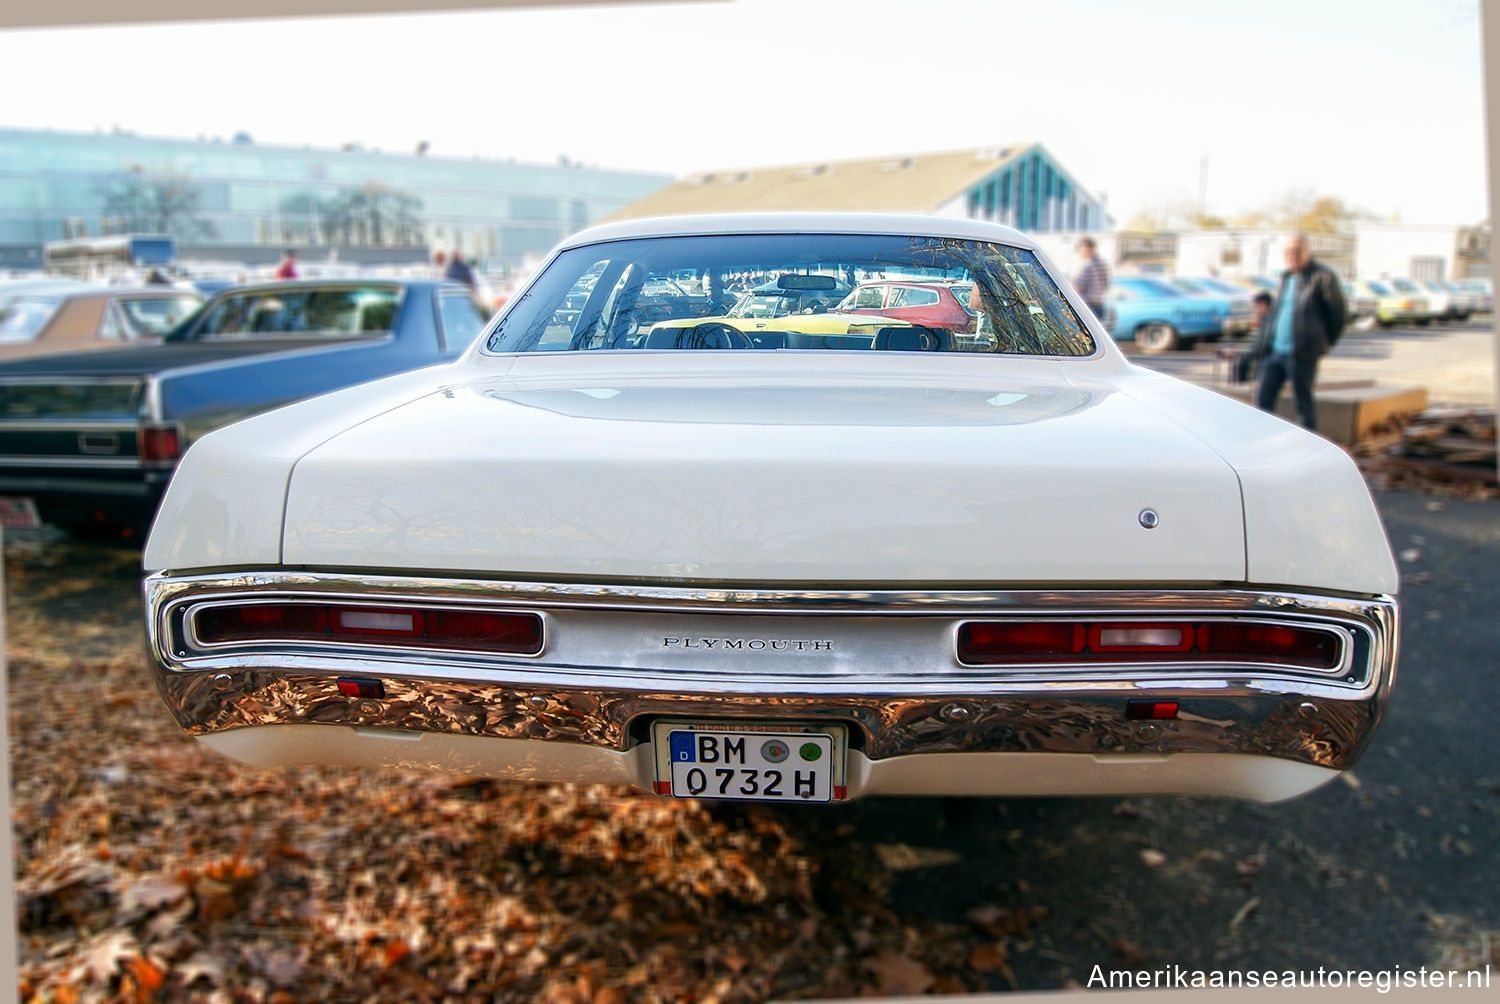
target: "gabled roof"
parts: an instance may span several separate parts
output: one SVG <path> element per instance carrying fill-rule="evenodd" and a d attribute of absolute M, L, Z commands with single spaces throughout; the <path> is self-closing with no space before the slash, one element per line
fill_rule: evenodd
<path fill-rule="evenodd" d="M 696 172 L 604 218 L 610 220 L 695 213 L 819 210 L 933 213 L 997 171 L 1040 146 L 1034 143 L 1007 147 L 980 148 L 946 152 L 894 155 L 854 160 L 816 162 L 793 165 Z"/>

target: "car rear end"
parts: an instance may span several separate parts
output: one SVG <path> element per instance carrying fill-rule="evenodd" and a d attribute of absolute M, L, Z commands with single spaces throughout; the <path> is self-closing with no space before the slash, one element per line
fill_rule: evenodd
<path fill-rule="evenodd" d="M 195 443 L 168 492 L 143 558 L 156 685 L 181 726 L 214 749 L 252 764 L 381 764 L 522 779 L 620 783 L 671 796 L 824 803 L 882 793 L 959 795 L 1205 793 L 1276 801 L 1313 788 L 1345 771 L 1369 744 L 1396 672 L 1396 568 L 1363 476 L 1337 446 L 1224 396 L 1133 367 L 1087 320 L 1024 234 L 972 221 L 792 215 L 621 223 L 571 239 L 461 365 L 320 397 L 216 432 Z M 855 262 L 973 276 L 991 344 L 827 351 L 622 347 L 608 336 L 632 328 L 628 295 L 565 329 L 555 312 L 585 266 L 603 260 L 611 284 L 705 260 L 722 273 L 769 265 L 789 276 Z"/>
<path fill-rule="evenodd" d="M 7 506 L 30 515 L 22 524 L 38 519 L 63 525 L 99 523 L 143 527 L 153 514 L 179 457 L 182 444 L 180 427 L 152 418 L 153 381 L 142 374 L 88 378 L 0 377 L 0 496 L 8 500 Z"/>
<path fill-rule="evenodd" d="M 957 387 L 850 386 L 830 400 L 839 429 L 802 423 L 814 405 L 793 381 L 806 357 L 775 352 L 763 387 L 725 386 L 695 396 L 614 371 L 608 392 L 583 394 L 514 372 L 504 384 L 438 390 L 395 408 L 372 405 L 339 433 L 291 409 L 205 439 L 168 500 L 145 560 L 156 682 L 180 724 L 216 750 L 254 764 L 391 764 L 519 779 L 615 782 L 673 796 L 821 802 L 883 794 L 1017 795 L 1188 792 L 1275 801 L 1323 784 L 1358 758 L 1380 717 L 1394 674 L 1396 612 L 1387 568 L 1356 557 L 1380 531 L 1336 447 L 1298 441 L 1235 472 L 1226 444 L 1204 442 L 1121 387 L 1059 388 L 1022 380 Z M 222 475 L 257 442 L 294 454 L 254 478 L 265 498 L 242 499 Z M 1306 479 L 1356 493 L 1350 506 L 1326 503 L 1284 524 L 1273 500 Z M 629 444 L 699 410 L 706 421 L 678 426 L 644 456 Z M 461 435 L 479 421 L 510 430 L 502 448 Z M 731 374 L 725 354 L 692 359 L 699 374 Z M 1267 415 L 1234 413 L 1210 419 L 1281 426 Z"/>

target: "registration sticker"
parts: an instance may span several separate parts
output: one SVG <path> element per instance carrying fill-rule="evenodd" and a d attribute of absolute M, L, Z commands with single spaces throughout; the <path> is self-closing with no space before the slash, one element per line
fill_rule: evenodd
<path fill-rule="evenodd" d="M 652 734 L 656 768 L 654 790 L 660 795 L 735 800 L 804 802 L 826 802 L 846 799 L 847 740 L 844 725 L 774 722 L 664 720 L 653 723 Z"/>
<path fill-rule="evenodd" d="M 39 514 L 33 500 L 29 498 L 0 497 L 0 527 L 7 529 L 34 529 L 42 526 Z"/>

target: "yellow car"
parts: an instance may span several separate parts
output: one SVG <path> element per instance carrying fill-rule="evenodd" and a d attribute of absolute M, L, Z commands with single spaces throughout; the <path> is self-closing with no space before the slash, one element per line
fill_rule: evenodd
<path fill-rule="evenodd" d="M 735 347 L 748 348 L 870 349 L 880 328 L 910 327 L 909 322 L 865 314 L 827 312 L 828 303 L 837 303 L 847 289 L 829 275 L 784 274 L 777 281 L 744 293 L 731 309 L 724 314 L 706 317 L 674 319 L 655 323 L 638 345 L 645 349 L 694 347 L 707 348 Z"/>
<path fill-rule="evenodd" d="M 1375 315 L 1379 326 L 1386 327 L 1400 323 L 1428 323 L 1428 306 L 1425 298 L 1396 290 L 1382 281 L 1372 280 L 1355 280 L 1352 284 L 1352 294 L 1361 298 L 1373 296 L 1377 302 Z"/>

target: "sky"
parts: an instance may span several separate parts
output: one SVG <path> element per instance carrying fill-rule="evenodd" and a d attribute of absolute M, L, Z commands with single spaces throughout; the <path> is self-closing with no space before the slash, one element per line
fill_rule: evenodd
<path fill-rule="evenodd" d="M 1269 205 L 1291 191 L 1335 196 L 1392 222 L 1467 225 L 1488 218 L 1479 0 L 719 0 L 640 5 L 0 31 L 0 126 L 81 131 L 121 128 L 143 135 L 228 138 L 243 130 L 260 143 L 335 147 L 347 142 L 403 153 L 425 139 L 431 156 L 511 158 L 553 164 L 561 155 L 593 166 L 683 174 L 706 170 L 1041 142 L 1084 189 L 1105 197 L 1117 222 L 1168 203 L 1196 203 L 1202 190 L 1207 212 L 1227 218 Z"/>

